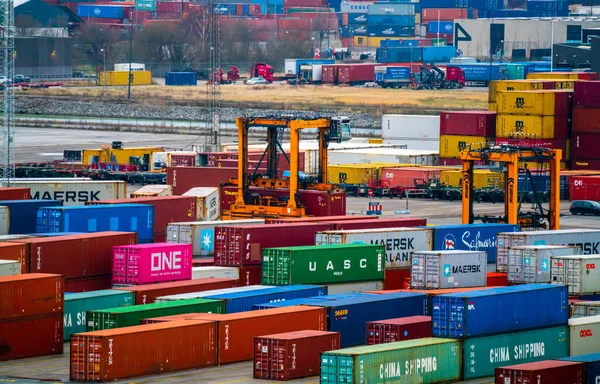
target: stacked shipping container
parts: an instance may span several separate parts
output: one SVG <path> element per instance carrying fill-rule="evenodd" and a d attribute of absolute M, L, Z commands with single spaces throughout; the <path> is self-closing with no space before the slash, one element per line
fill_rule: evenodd
<path fill-rule="evenodd" d="M 600 169 L 600 155 L 595 144 L 600 138 L 600 81 L 580 81 L 575 84 L 574 98 L 573 121 L 572 154 L 573 159 L 572 164 L 573 169 Z"/>
<path fill-rule="evenodd" d="M 460 159 L 460 153 L 465 150 L 470 149 L 477 149 L 485 146 L 494 139 L 496 128 L 496 113 L 485 111 L 461 111 L 459 112 L 442 112 L 440 115 L 440 161 L 447 159 Z"/>

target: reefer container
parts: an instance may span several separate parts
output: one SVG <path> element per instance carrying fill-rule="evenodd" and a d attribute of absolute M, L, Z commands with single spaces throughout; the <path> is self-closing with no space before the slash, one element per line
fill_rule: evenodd
<path fill-rule="evenodd" d="M 461 342 L 456 340 L 433 338 L 418 339 L 400 342 L 358 347 L 323 353 L 321 357 L 321 372 L 320 383 L 325 384 L 337 384 L 350 383 L 355 384 L 404 382 L 411 383 L 432 383 L 460 381 L 463 355 Z"/>
<path fill-rule="evenodd" d="M 600 293 L 600 281 L 599 277 L 600 261 L 600 255 L 597 254 L 593 255 L 556 256 L 551 258 L 551 280 L 553 284 L 557 284 L 566 285 L 570 295 L 582 295 Z"/>
<path fill-rule="evenodd" d="M 170 86 L 197 86 L 197 74 L 194 72 L 165 72 L 165 85 Z"/>
<path fill-rule="evenodd" d="M 600 301 L 585 301 L 581 302 L 570 303 L 570 318 L 576 318 L 594 316 L 600 315 Z"/>
<path fill-rule="evenodd" d="M 166 323 L 131 327 L 123 329 L 101 331 L 74 335 L 71 340 L 70 357 L 70 381 L 97 382 L 110 381 L 125 378 L 215 365 L 217 360 L 216 335 L 216 326 L 214 322 L 206 321 L 178 321 Z M 89 355 L 94 356 L 92 365 L 89 361 Z"/>
<path fill-rule="evenodd" d="M 477 251 L 448 250 L 446 251 L 412 252 L 411 256 L 411 288 L 418 289 L 438 289 L 464 287 L 482 287 L 486 285 L 487 267 L 487 256 L 485 252 Z"/>
<path fill-rule="evenodd" d="M 43 201 L 35 200 L 12 200 L 8 201 L 0 201 L 0 206 L 8 207 L 10 215 L 9 216 L 9 221 L 10 225 L 9 232 L 11 234 L 19 234 L 36 233 L 36 221 L 38 208 L 45 207 L 61 206 L 63 202 L 55 200 L 47 200 Z"/>
<path fill-rule="evenodd" d="M 600 133 L 600 104 L 595 108 L 589 108 L 577 107 L 573 109 L 573 132 L 582 133 L 592 133 L 596 134 Z"/>
<path fill-rule="evenodd" d="M 63 335 L 62 324 L 63 322 L 61 313 L 49 314 L 34 317 L 22 317 L 5 320 L 0 323 L 0 331 L 2 347 L 0 350 L 0 361 L 63 353 Z"/>
<path fill-rule="evenodd" d="M 488 143 L 493 141 L 492 139 L 481 136 L 446 135 L 440 135 L 440 144 L 439 151 L 441 157 L 448 158 L 460 158 L 461 152 L 470 149 L 474 150 L 479 149 L 488 145 Z"/>
<path fill-rule="evenodd" d="M 570 119 L 566 116 L 538 116 L 498 114 L 496 134 L 499 137 L 504 137 L 508 138 L 522 136 L 526 138 L 559 139 L 567 139 L 569 135 Z"/>
<path fill-rule="evenodd" d="M 192 278 L 193 280 L 209 278 L 222 278 L 233 279 L 237 280 L 240 279 L 240 272 L 239 268 L 233 267 L 211 266 L 205 266 L 201 267 L 192 267 Z"/>
<path fill-rule="evenodd" d="M 497 235 L 501 232 L 515 232 L 520 231 L 520 226 L 511 224 L 468 224 L 466 225 L 448 225 L 428 227 L 433 230 L 433 250 L 454 250 L 477 251 L 487 251 L 488 263 L 493 263 L 496 261 Z"/>
<path fill-rule="evenodd" d="M 64 308 L 64 280 L 62 276 L 58 275 L 33 273 L 14 276 L 8 276 L 0 277 L 0 321 L 13 318 L 20 318 L 37 316 L 42 315 L 57 314 L 62 316 Z"/>
<path fill-rule="evenodd" d="M 541 116 L 564 115 L 570 115 L 573 107 L 573 91 L 569 90 L 536 90 L 534 91 L 500 91 L 496 97 L 497 108 L 497 112 L 503 114 L 534 115 Z"/>
<path fill-rule="evenodd" d="M 367 322 L 367 345 L 379 344 L 431 337 L 431 316 L 410 316 L 408 317 Z"/>
<path fill-rule="evenodd" d="M 585 384 L 597 384 L 600 379 L 600 353 L 595 353 L 591 354 L 561 358 L 560 361 L 575 362 L 580 362 L 584 364 L 585 368 L 585 377 L 586 379 L 582 382 Z"/>
<path fill-rule="evenodd" d="M 220 197 L 218 188 L 208 187 L 197 187 L 191 189 L 183 194 L 183 196 L 191 196 L 196 197 L 196 213 L 195 220 L 202 221 L 218 220 L 220 215 Z"/>
<path fill-rule="evenodd" d="M 185 280 L 191 279 L 192 275 L 192 258 L 191 245 L 187 244 L 157 243 L 149 244 L 122 246 L 117 246 L 113 247 L 113 267 L 112 271 L 113 279 L 113 284 L 128 284 L 139 285 L 170 281 Z"/>
<path fill-rule="evenodd" d="M 369 244 L 384 245 L 386 252 L 386 268 L 397 267 L 410 267 L 410 256 L 411 252 L 432 250 L 432 233 L 431 229 L 421 228 L 383 228 L 379 229 L 353 230 L 317 232 L 314 244 L 319 245 L 348 244 Z"/>
<path fill-rule="evenodd" d="M 457 135 L 468 136 L 491 137 L 495 136 L 496 132 L 496 112 L 486 111 L 445 111 L 440 113 L 440 135 Z"/>
<path fill-rule="evenodd" d="M 342 284 L 337 284 L 327 285 L 327 294 L 339 294 L 356 292 L 360 292 L 378 290 L 382 290 L 384 287 L 384 281 L 373 281 L 371 282 L 365 282 Z"/>
<path fill-rule="evenodd" d="M 10 260 L 1 260 L 0 258 L 0 276 L 11 276 L 20 275 L 21 273 L 21 265 L 20 261 Z"/>
<path fill-rule="evenodd" d="M 583 107 L 600 108 L 600 81 L 585 81 L 583 82 L 576 82 L 574 88 L 574 102 L 576 107 Z"/>
<path fill-rule="evenodd" d="M 597 338 L 600 333 L 600 315 L 595 316 L 586 317 L 569 319 L 570 341 L 570 355 L 575 356 L 592 353 L 597 353 L 600 349 Z"/>
<path fill-rule="evenodd" d="M 246 220 L 234 220 L 212 221 L 186 222 L 180 222 L 170 223 L 167 227 L 167 242 L 171 243 L 192 244 L 192 254 L 195 256 L 211 256 L 214 254 L 215 232 L 215 226 L 258 224 L 264 224 L 265 219 L 248 219 Z"/>
<path fill-rule="evenodd" d="M 0 200 L 27 200 L 31 199 L 30 190 L 29 188 L 11 187 L 2 187 L 0 190 Z"/>
<path fill-rule="evenodd" d="M 504 233 L 498 233 L 497 240 L 497 272 L 507 272 L 508 260 L 508 248 L 517 246 L 530 245 L 576 245 L 582 248 L 582 254 L 600 254 L 600 230 L 584 229 L 568 229 L 564 230 L 555 230 L 526 232 Z"/>
<path fill-rule="evenodd" d="M 115 205 L 105 205 L 76 207 L 42 208 L 38 209 L 37 232 L 67 232 L 74 230 L 85 232 L 116 231 L 136 232 L 138 236 L 138 243 L 150 243 L 153 239 L 153 218 L 154 206 L 142 204 L 117 204 Z"/>
<path fill-rule="evenodd" d="M 441 337 L 465 338 L 500 333 L 514 332 L 536 328 L 566 325 L 568 317 L 568 297 L 566 287 L 548 284 L 527 284 L 451 294 L 440 295 L 433 298 L 432 318 L 433 322 L 433 336 Z M 498 309 L 507 312 L 505 316 L 498 314 Z"/>
<path fill-rule="evenodd" d="M 495 384 L 518 384 L 522 383 L 551 384 L 555 383 L 570 384 L 583 384 L 585 381 L 584 363 L 551 360 L 515 365 L 504 366 L 495 370 Z"/>
<path fill-rule="evenodd" d="M 509 248 L 508 259 L 508 281 L 515 283 L 551 283 L 551 277 L 550 269 L 551 264 L 551 258 L 555 256 L 571 255 L 580 254 L 581 250 L 578 246 L 561 246 L 547 245 L 537 246 L 520 246 Z"/>
<path fill-rule="evenodd" d="M 69 179 L 50 181 L 40 181 L 21 180 L 17 179 L 12 182 L 15 186 L 30 188 L 31 194 L 31 198 L 35 200 L 55 200 L 62 201 L 61 205 L 68 206 L 84 205 L 85 203 L 104 200 L 115 199 L 123 199 L 127 197 L 126 190 L 127 184 L 122 181 L 100 181 Z"/>
<path fill-rule="evenodd" d="M 271 248 L 263 250 L 263 283 L 277 285 L 304 284 L 326 284 L 348 282 L 355 282 L 375 280 L 384 280 L 385 252 L 383 245 L 352 244 L 350 245 L 331 245 L 279 248 Z"/>
<path fill-rule="evenodd" d="M 197 292 L 228 288 L 234 287 L 238 281 L 234 279 L 222 278 L 205 278 L 201 279 L 162 283 L 147 285 L 143 285 L 124 287 L 118 287 L 113 289 L 131 292 L 134 296 L 135 305 L 147 304 L 154 303 L 157 297 L 167 296 L 193 292 Z"/>
<path fill-rule="evenodd" d="M 567 326 L 562 326 L 521 332 L 502 334 L 484 337 L 464 339 L 463 351 L 465 358 L 463 362 L 463 380 L 469 380 L 494 375 L 494 369 L 507 365 L 562 358 L 569 355 L 569 331 Z"/>
<path fill-rule="evenodd" d="M 142 319 L 180 314 L 199 312 L 224 313 L 224 305 L 222 301 L 203 299 L 192 299 L 172 302 L 148 304 L 98 310 L 88 311 L 86 315 L 87 322 L 86 327 L 86 332 L 101 330 L 126 327 L 139 325 Z"/>
<path fill-rule="evenodd" d="M 339 349 L 339 334 L 334 332 L 308 330 L 261 336 L 254 337 L 254 358 L 253 377 L 257 379 L 267 379 L 284 381 L 309 376 L 315 376 L 319 374 L 321 353 Z"/>
<path fill-rule="evenodd" d="M 68 341 L 72 334 L 85 332 L 86 328 L 86 315 L 87 311 L 128 306 L 135 305 L 135 298 L 132 292 L 120 290 L 101 290 L 89 292 L 69 294 L 65 296 L 64 311 L 64 340 Z"/>
<path fill-rule="evenodd" d="M 146 185 L 132 193 L 130 195 L 131 198 L 141 198 L 161 196 L 172 196 L 172 186 L 168 185 L 162 185 L 158 184 L 156 185 Z M 127 200 L 130 202 L 132 200 Z"/>

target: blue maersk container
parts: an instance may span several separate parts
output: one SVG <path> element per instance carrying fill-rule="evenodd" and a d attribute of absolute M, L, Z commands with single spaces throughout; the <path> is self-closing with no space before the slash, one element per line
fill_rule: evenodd
<path fill-rule="evenodd" d="M 166 72 L 165 77 L 165 85 L 170 86 L 193 86 L 197 85 L 197 76 L 195 72 Z"/>
<path fill-rule="evenodd" d="M 465 76 L 466 81 L 475 82 L 486 82 L 490 81 L 490 68 L 491 70 L 491 80 L 504 80 L 506 75 L 506 64 L 500 64 L 494 63 L 491 67 L 489 63 L 471 63 L 467 64 L 448 64 L 447 67 L 459 67 L 464 70 Z"/>
<path fill-rule="evenodd" d="M 441 34 L 453 34 L 454 32 L 454 21 L 430 21 L 427 26 L 427 33 L 432 34 L 437 34 L 439 30 L 440 35 Z"/>
<path fill-rule="evenodd" d="M 86 233 L 106 231 L 113 231 L 136 232 L 138 236 L 138 243 L 151 243 L 153 239 L 154 206 L 142 204 L 116 204 L 114 205 L 82 206 L 75 206 L 51 208 L 39 208 L 37 216 L 37 232 L 44 233 L 77 231 Z"/>
<path fill-rule="evenodd" d="M 124 18 L 124 7 L 120 5 L 115 5 L 99 4 L 95 5 L 85 4 L 79 4 L 77 15 L 81 17 L 119 19 Z"/>
<path fill-rule="evenodd" d="M 289 300 L 305 298 L 316 296 L 323 296 L 327 294 L 327 290 L 325 286 L 305 285 L 293 285 L 289 286 L 285 286 L 262 289 L 262 290 L 231 293 L 218 294 L 210 296 L 204 298 L 223 300 L 225 303 L 226 313 L 233 313 L 251 311 L 254 306 L 262 303 L 281 302 L 285 302 Z"/>
<path fill-rule="evenodd" d="M 561 361 L 578 362 L 584 363 L 585 366 L 586 378 L 585 384 L 600 384 L 600 353 L 589 354 L 569 357 L 560 358 Z"/>
<path fill-rule="evenodd" d="M 454 58 L 456 54 L 456 49 L 452 46 L 432 46 L 430 47 L 423 47 L 423 61 L 427 63 L 442 62 L 449 62 L 451 58 Z"/>
<path fill-rule="evenodd" d="M 496 237 L 497 233 L 506 232 L 520 232 L 522 228 L 518 225 L 508 224 L 461 224 L 459 225 L 446 225 L 427 227 L 425 228 L 433 230 L 433 250 L 454 250 L 477 251 L 483 251 L 487 252 L 488 264 L 492 264 L 496 262 Z"/>
<path fill-rule="evenodd" d="M 6 200 L 4 201 L 0 201 L 0 206 L 5 206 L 9 207 L 9 234 L 26 234 L 36 232 L 37 214 L 38 209 L 42 207 L 49 207 L 62 206 L 64 202 L 57 200 Z"/>
<path fill-rule="evenodd" d="M 567 287 L 563 285 L 543 284 L 528 284 L 514 286 L 502 287 L 485 290 L 439 295 L 433 298 L 432 317 L 433 328 L 432 332 L 434 337 L 465 338 L 522 331 L 531 329 L 552 327 L 567 324 L 569 311 Z"/>

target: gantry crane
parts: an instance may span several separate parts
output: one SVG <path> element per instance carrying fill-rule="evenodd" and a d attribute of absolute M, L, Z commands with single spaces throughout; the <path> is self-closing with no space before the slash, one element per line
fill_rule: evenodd
<path fill-rule="evenodd" d="M 467 149 L 461 153 L 463 175 L 462 180 L 462 224 L 471 224 L 477 219 L 482 219 L 489 222 L 495 221 L 511 224 L 518 224 L 524 227 L 537 228 L 546 226 L 553 230 L 560 229 L 560 163 L 563 151 L 556 149 L 549 149 L 533 147 L 522 147 L 503 145 L 473 150 Z M 504 216 L 498 217 L 487 216 L 483 217 L 476 217 L 473 212 L 473 161 L 482 161 L 503 163 L 506 169 L 505 186 L 505 211 Z M 535 191 L 535 184 L 531 181 L 534 191 L 534 202 L 536 210 L 532 212 L 521 212 L 521 206 L 522 200 L 519 196 L 518 182 L 519 178 L 519 166 L 521 162 L 538 163 L 549 165 L 550 179 L 550 193 L 549 210 L 543 210 L 541 198 L 538 197 L 542 191 Z M 527 179 L 531 179 L 531 171 L 526 167 L 522 169 Z"/>

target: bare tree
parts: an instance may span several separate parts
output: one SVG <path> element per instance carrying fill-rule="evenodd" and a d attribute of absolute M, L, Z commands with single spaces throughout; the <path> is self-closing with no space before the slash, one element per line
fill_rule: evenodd
<path fill-rule="evenodd" d="M 49 19 L 47 24 L 44 25 L 30 14 L 24 14 L 16 16 L 15 20 L 15 32 L 17 36 L 35 36 L 58 37 L 63 37 L 67 36 L 66 27 L 68 24 L 68 19 L 66 16 L 62 15 L 55 19 Z"/>
<path fill-rule="evenodd" d="M 83 57 L 94 64 L 97 69 L 103 62 L 104 57 L 110 58 L 112 53 L 110 47 L 120 41 L 120 34 L 115 30 L 102 25 L 92 24 L 84 24 L 78 31 L 75 37 L 75 48 Z"/>

